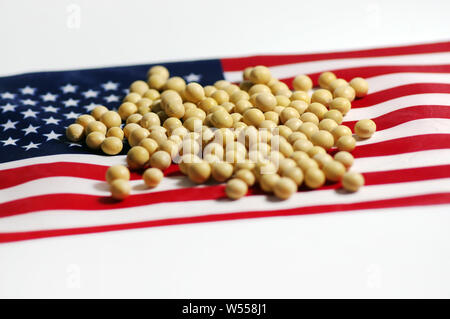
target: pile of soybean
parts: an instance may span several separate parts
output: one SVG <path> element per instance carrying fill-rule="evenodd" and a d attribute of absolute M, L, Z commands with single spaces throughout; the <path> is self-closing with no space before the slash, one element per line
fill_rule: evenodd
<path fill-rule="evenodd" d="M 121 153 L 125 138 L 130 146 L 127 156 L 127 167 L 122 165 L 111 166 L 106 172 L 106 180 L 110 185 L 112 197 L 121 200 L 130 195 L 130 169 L 142 172 L 143 181 L 149 187 L 156 187 L 164 177 L 163 171 L 173 163 L 179 164 L 180 171 L 198 185 L 212 179 L 218 182 L 226 182 L 225 192 L 229 198 L 237 199 L 247 194 L 248 188 L 257 184 L 264 192 L 273 193 L 279 198 L 287 199 L 303 184 L 312 189 L 316 189 L 328 182 L 340 182 L 345 190 L 355 193 L 364 183 L 363 175 L 350 170 L 355 158 L 351 154 L 357 143 L 350 128 L 342 124 L 343 119 L 350 109 L 353 101 L 366 95 L 368 91 L 368 82 L 358 76 L 349 82 L 330 72 L 321 73 L 318 80 L 319 88 L 313 88 L 313 81 L 306 75 L 298 75 L 292 82 L 293 91 L 284 83 L 273 77 L 266 66 L 247 67 L 243 73 L 243 82 L 236 84 L 223 80 L 204 87 L 195 82 L 187 83 L 180 77 L 170 77 L 169 71 L 161 65 L 149 68 L 146 81 L 139 80 L 132 83 L 126 96 L 116 112 L 99 105 L 89 114 L 82 115 L 67 128 L 66 135 L 69 140 L 76 142 L 84 141 L 89 149 L 100 150 L 109 155 L 115 155 Z M 356 122 L 353 132 L 361 139 L 371 138 L 376 129 L 375 123 L 369 118 Z"/>

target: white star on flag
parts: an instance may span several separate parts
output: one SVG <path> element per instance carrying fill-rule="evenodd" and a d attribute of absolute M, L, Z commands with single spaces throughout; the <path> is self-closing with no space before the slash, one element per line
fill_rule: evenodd
<path fill-rule="evenodd" d="M 9 129 L 16 129 L 15 125 L 19 122 L 18 121 L 12 122 L 12 121 L 8 119 L 8 120 L 5 124 L 1 124 L 2 127 L 3 125 L 3 131 L 5 131 Z"/>
<path fill-rule="evenodd" d="M 16 142 L 20 140 L 18 139 L 13 139 L 10 137 L 6 140 L 2 140 L 0 141 L 4 143 L 3 146 L 12 145 L 16 145 Z"/>
<path fill-rule="evenodd" d="M 98 96 L 99 92 L 97 91 L 95 91 L 91 89 L 87 90 L 89 91 L 82 92 L 82 93 L 86 99 L 89 98 L 96 98 Z"/>
<path fill-rule="evenodd" d="M 58 108 L 51 106 L 46 106 L 48 107 L 43 107 L 45 113 L 46 112 L 51 112 L 56 113 L 58 112 Z"/>
<path fill-rule="evenodd" d="M 77 88 L 78 87 L 69 83 L 67 84 L 66 85 L 61 87 L 61 91 L 62 90 L 64 94 L 69 93 L 75 93 Z"/>
<path fill-rule="evenodd" d="M 1 109 L 2 107 L 2 113 L 10 111 L 13 111 L 14 112 L 16 107 L 18 106 L 8 103 L 6 105 L 0 106 Z"/>
<path fill-rule="evenodd" d="M 129 94 L 130 92 L 130 90 L 128 89 L 123 89 L 123 91 L 125 94 Z"/>
<path fill-rule="evenodd" d="M 56 101 L 56 99 L 58 95 L 54 94 L 52 94 L 49 92 L 48 91 L 45 95 L 41 95 L 41 98 L 45 101 Z"/>
<path fill-rule="evenodd" d="M 185 76 L 184 77 L 187 82 L 196 82 L 200 81 L 201 77 L 201 76 L 202 75 L 198 74 L 191 73 Z"/>
<path fill-rule="evenodd" d="M 34 95 L 36 88 L 32 88 L 27 85 L 26 87 L 22 88 L 19 89 L 23 95 L 30 94 L 30 95 Z"/>
<path fill-rule="evenodd" d="M 119 101 L 119 97 L 115 95 L 112 94 L 103 98 L 109 103 L 111 102 L 115 102 Z"/>
<path fill-rule="evenodd" d="M 54 124 L 58 125 L 61 120 L 57 119 L 56 119 L 51 116 L 51 117 L 44 119 L 42 120 L 46 122 L 45 124 L 49 125 L 50 124 Z"/>
<path fill-rule="evenodd" d="M 21 102 L 25 105 L 29 105 L 33 106 L 36 105 L 36 101 L 34 101 L 30 99 L 25 99 L 27 100 L 21 100 Z"/>
<path fill-rule="evenodd" d="M 41 126 L 34 126 L 30 124 L 27 128 L 21 130 L 25 132 L 25 136 L 31 133 L 37 133 L 37 129 Z"/>
<path fill-rule="evenodd" d="M 58 140 L 59 136 L 63 135 L 61 134 L 57 134 L 52 130 L 51 132 L 47 134 L 42 134 L 47 137 L 47 140 L 45 141 L 54 140 Z"/>
<path fill-rule="evenodd" d="M 71 98 L 62 102 L 65 106 L 66 107 L 77 106 L 79 101 L 80 100 L 75 100 Z"/>
<path fill-rule="evenodd" d="M 24 119 L 30 117 L 36 118 L 36 114 L 40 113 L 36 111 L 32 111 L 31 109 L 29 109 L 26 111 L 20 113 L 24 115 Z"/>
<path fill-rule="evenodd" d="M 92 103 L 83 107 L 89 112 L 93 110 L 94 108 L 98 106 L 98 104 L 96 104 L 92 102 Z"/>
<path fill-rule="evenodd" d="M 101 85 L 105 91 L 112 90 L 117 90 L 117 89 L 119 85 L 119 83 L 111 82 L 113 81 L 109 81 L 106 83 L 101 84 Z"/>
<path fill-rule="evenodd" d="M 15 96 L 16 95 L 9 92 L 6 92 L 1 94 L 2 99 L 14 99 Z"/>
<path fill-rule="evenodd" d="M 27 152 L 29 149 L 36 148 L 36 150 L 41 143 L 38 143 L 36 144 L 32 142 L 31 141 L 28 145 L 24 146 L 22 146 Z"/>
<path fill-rule="evenodd" d="M 74 146 L 79 147 L 83 146 L 82 145 L 77 143 L 70 143 L 69 146 L 70 147 Z"/>
<path fill-rule="evenodd" d="M 74 113 L 72 110 L 70 113 L 62 114 L 68 119 L 77 119 L 80 114 L 78 113 Z"/>

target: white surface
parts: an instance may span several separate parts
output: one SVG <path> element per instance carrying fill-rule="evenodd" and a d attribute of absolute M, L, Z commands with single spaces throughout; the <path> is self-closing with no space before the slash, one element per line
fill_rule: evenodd
<path fill-rule="evenodd" d="M 420 208 L 411 208 L 213 223 L 135 230 L 93 235 L 59 238 L 0 245 L 0 297 L 315 297 L 450 297 L 450 205 Z M 269 1 L 177 1 L 121 1 L 32 1 L 0 0 L 0 75 L 31 71 L 141 63 L 207 57 L 233 56 L 269 52 L 314 52 L 435 41 L 448 39 L 450 1 Z M 67 23 L 76 8 L 69 4 L 78 4 L 81 11 L 80 28 L 68 28 Z"/>

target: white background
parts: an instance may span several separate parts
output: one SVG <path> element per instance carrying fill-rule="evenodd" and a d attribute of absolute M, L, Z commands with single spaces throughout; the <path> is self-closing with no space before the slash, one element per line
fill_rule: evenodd
<path fill-rule="evenodd" d="M 450 205 L 434 207 L 363 211 L 282 218 L 276 218 L 176 226 L 42 240 L 0 245 L 0 297 L 312 297 L 450 297 Z M 0 76 L 32 71 L 131 64 L 264 53 L 312 52 L 427 42 L 448 39 L 450 28 L 450 1 L 241 1 L 195 1 L 48 1 L 0 0 Z M 81 8 L 79 28 L 73 28 L 68 16 Z"/>

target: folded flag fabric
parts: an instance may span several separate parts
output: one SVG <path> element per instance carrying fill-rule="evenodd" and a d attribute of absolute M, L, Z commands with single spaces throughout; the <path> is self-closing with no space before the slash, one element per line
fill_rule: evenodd
<path fill-rule="evenodd" d="M 308 74 L 316 85 L 318 76 L 322 71 L 333 71 L 338 77 L 350 80 L 357 75 L 366 78 L 369 83 L 369 94 L 353 103 L 344 123 L 352 127 L 358 119 L 371 118 L 377 123 L 377 132 L 372 138 L 358 143 L 354 152 L 355 160 L 354 169 L 363 173 L 367 185 L 355 194 L 343 194 L 338 189 L 340 185 L 327 185 L 317 190 L 301 189 L 288 200 L 278 201 L 254 190 L 238 201 L 227 200 L 224 194 L 224 185 L 213 183 L 197 186 L 178 174 L 178 167 L 174 164 L 164 173 L 168 176 L 156 189 L 144 189 L 139 175 L 132 174 L 132 195 L 123 202 L 112 201 L 104 177 L 109 165 L 125 163 L 125 150 L 118 156 L 112 157 L 94 153 L 81 144 L 72 143 L 65 138 L 65 129 L 81 114 L 87 113 L 100 104 L 116 110 L 132 81 L 145 78 L 149 65 L 144 65 L 68 71 L 31 73 L 0 78 L 0 243 L 51 237 L 169 225 L 239 219 L 394 207 L 435 205 L 450 203 L 450 41 L 429 44 L 329 53 L 293 55 L 272 55 L 170 63 L 163 63 L 173 75 L 206 85 L 221 79 L 240 82 L 245 66 L 264 65 L 270 67 L 272 74 L 290 86 L 293 78 L 299 74 Z"/>

